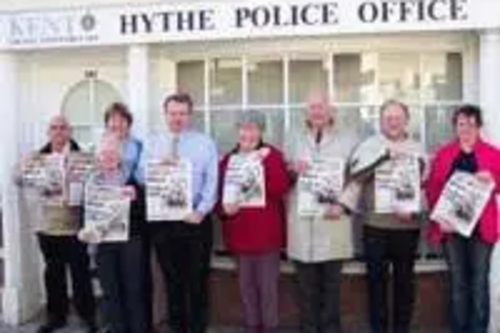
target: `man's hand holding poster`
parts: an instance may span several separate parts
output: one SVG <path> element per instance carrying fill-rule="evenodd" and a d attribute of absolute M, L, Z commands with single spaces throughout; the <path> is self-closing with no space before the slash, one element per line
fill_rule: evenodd
<path fill-rule="evenodd" d="M 147 217 L 148 221 L 182 221 L 193 212 L 192 175 L 192 166 L 190 162 L 186 160 L 180 159 L 173 162 L 166 163 L 163 161 L 149 161 L 146 167 L 146 187 Z"/>
<path fill-rule="evenodd" d="M 328 159 L 317 159 L 311 162 L 305 174 L 301 175 L 298 181 L 298 207 L 299 215 L 306 216 L 324 216 L 329 206 L 333 205 L 338 203 L 338 199 L 344 186 L 345 160 L 332 158 Z"/>

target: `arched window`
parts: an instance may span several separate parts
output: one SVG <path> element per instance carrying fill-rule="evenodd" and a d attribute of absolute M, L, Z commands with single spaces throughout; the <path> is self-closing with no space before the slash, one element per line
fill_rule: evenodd
<path fill-rule="evenodd" d="M 109 83 L 93 77 L 89 77 L 77 83 L 70 88 L 63 99 L 62 109 L 73 127 L 73 137 L 84 147 L 91 149 L 96 140 L 101 134 L 104 128 L 104 113 L 108 105 L 114 102 L 123 101 L 118 91 Z"/>

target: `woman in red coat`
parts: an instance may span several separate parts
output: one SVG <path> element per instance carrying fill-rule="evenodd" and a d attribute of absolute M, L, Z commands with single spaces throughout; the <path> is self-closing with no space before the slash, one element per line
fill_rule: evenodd
<path fill-rule="evenodd" d="M 500 192 L 500 150 L 483 140 L 480 135 L 482 120 L 481 111 L 478 107 L 470 105 L 463 105 L 456 110 L 453 117 L 453 124 L 456 135 L 456 139 L 443 147 L 437 152 L 432 164 L 431 171 L 426 186 L 427 197 L 431 210 L 435 206 L 448 180 L 454 172 L 460 171 L 473 174 L 481 181 L 493 183 L 495 187 L 494 194 L 490 198 L 481 216 L 478 224 L 470 237 L 463 236 L 454 231 L 449 225 L 432 221 L 430 225 L 430 242 L 442 244 L 444 252 L 449 268 L 448 274 L 450 285 L 450 331 L 454 333 L 487 333 L 489 314 L 489 294 L 488 279 L 490 267 L 490 258 L 494 243 L 499 240 L 499 227 L 497 206 L 495 196 Z"/>
<path fill-rule="evenodd" d="M 222 159 L 220 166 L 220 194 L 221 201 L 217 208 L 223 222 L 223 235 L 227 249 L 236 256 L 237 261 L 244 327 L 247 332 L 266 332 L 275 328 L 278 324 L 278 284 L 280 261 L 280 252 L 284 245 L 285 234 L 284 207 L 284 199 L 289 187 L 287 168 L 281 152 L 268 144 L 263 143 L 262 136 L 265 129 L 265 116 L 255 110 L 242 113 L 238 123 L 238 145 Z"/>

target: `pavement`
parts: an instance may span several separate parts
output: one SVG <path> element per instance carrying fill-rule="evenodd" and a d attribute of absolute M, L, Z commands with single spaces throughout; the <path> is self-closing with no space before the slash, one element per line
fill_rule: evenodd
<path fill-rule="evenodd" d="M 0 323 L 0 333 L 36 333 L 36 329 L 40 323 L 31 323 L 23 325 L 20 327 L 13 327 Z M 82 327 L 76 323 L 70 323 L 67 328 L 63 329 L 57 331 L 57 333 L 83 333 Z M 221 327 L 217 328 L 211 328 L 209 333 L 240 333 L 239 328 Z M 447 332 L 443 329 L 438 329 L 434 330 L 430 329 L 421 329 L 419 330 L 415 330 L 411 333 L 444 333 Z M 298 330 L 294 329 L 281 329 L 274 333 L 298 333 Z M 349 333 L 368 333 L 368 330 L 361 330 L 357 332 L 346 332 Z"/>

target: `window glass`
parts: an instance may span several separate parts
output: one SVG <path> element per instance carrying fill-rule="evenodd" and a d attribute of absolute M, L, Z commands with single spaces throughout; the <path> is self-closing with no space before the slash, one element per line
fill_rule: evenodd
<path fill-rule="evenodd" d="M 334 100 L 340 102 L 361 102 L 362 80 L 363 80 L 361 70 L 361 54 L 342 54 L 334 56 L 333 60 L 334 62 L 334 79 L 335 93 Z"/>
<path fill-rule="evenodd" d="M 427 151 L 432 154 L 436 149 L 452 139 L 454 135 L 452 124 L 452 117 L 455 107 L 453 106 L 426 106 L 425 110 L 426 144 Z"/>
<path fill-rule="evenodd" d="M 235 145 L 237 138 L 237 128 L 238 114 L 242 111 L 238 109 L 228 110 L 222 110 L 212 109 L 210 113 L 211 130 L 211 134 L 218 146 L 219 150 L 222 154 L 226 153 L 232 149 Z"/>
<path fill-rule="evenodd" d="M 189 93 L 193 99 L 195 105 L 205 105 L 204 96 L 204 81 L 204 61 L 184 61 L 177 64 L 177 87 L 180 91 L 189 92 Z"/>
<path fill-rule="evenodd" d="M 95 79 L 87 79 L 78 83 L 70 88 L 63 101 L 62 109 L 74 129 L 73 137 L 83 145 L 88 147 L 93 144 L 102 132 L 104 125 L 104 114 L 107 107 L 114 102 L 120 102 L 121 98 L 117 90 L 110 84 L 101 80 Z"/>
<path fill-rule="evenodd" d="M 297 104 L 305 103 L 309 93 L 312 91 L 328 91 L 328 73 L 325 68 L 323 60 L 319 59 L 298 59 L 289 61 L 289 89 L 290 103 Z"/>
<path fill-rule="evenodd" d="M 283 101 L 283 65 L 281 60 L 248 60 L 248 82 L 249 86 L 248 99 L 249 105 L 262 104 L 268 105 L 273 104 L 281 104 Z"/>
<path fill-rule="evenodd" d="M 379 102 L 389 99 L 399 99 L 407 102 L 414 101 L 419 101 L 420 97 L 420 59 L 418 53 L 383 53 L 379 55 L 377 73 L 379 84 Z"/>
<path fill-rule="evenodd" d="M 242 101 L 242 64 L 241 59 L 237 58 L 232 59 L 216 59 L 210 60 L 210 103 L 215 106 L 222 105 L 241 105 Z"/>
<path fill-rule="evenodd" d="M 422 88 L 423 98 L 427 101 L 444 101 L 462 100 L 462 81 L 463 83 L 462 57 L 460 53 L 431 53 L 431 54 L 422 54 L 422 64 L 423 68 L 422 79 Z"/>

